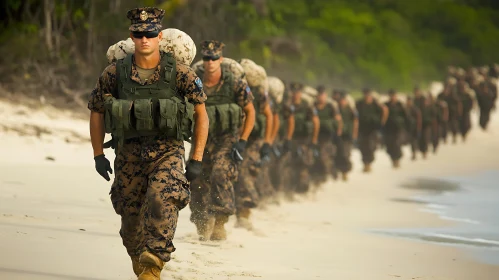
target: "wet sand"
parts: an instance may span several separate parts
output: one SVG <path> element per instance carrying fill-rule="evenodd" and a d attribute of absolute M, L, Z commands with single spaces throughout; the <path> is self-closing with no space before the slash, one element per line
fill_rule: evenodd
<path fill-rule="evenodd" d="M 296 202 L 285 202 L 278 206 L 272 205 L 254 212 L 255 233 L 234 228 L 234 218 L 228 223 L 229 241 L 221 243 L 197 241 L 194 225 L 189 220 L 189 208 L 182 210 L 174 243 L 177 249 L 171 262 L 166 265 L 162 275 L 166 279 L 403 279 L 498 279 L 499 267 L 479 263 L 458 248 L 369 233 L 373 229 L 453 226 L 452 222 L 439 220 L 435 214 L 418 211 L 420 204 L 400 202 L 426 190 L 399 187 L 414 178 L 436 178 L 449 175 L 461 175 L 499 167 L 498 117 L 494 116 L 489 132 L 479 131 L 474 118 L 474 128 L 467 142 L 442 146 L 437 156 L 430 155 L 426 161 L 411 162 L 406 148 L 401 170 L 393 171 L 385 151 L 377 151 L 373 174 L 361 174 L 360 156 L 356 150 L 353 154 L 355 168 L 348 183 L 330 181 L 317 194 L 298 198 Z M 68 115 L 55 111 L 48 116 L 41 112 L 33 113 L 17 106 L 0 102 L 0 117 L 7 119 L 0 131 L 0 236 L 0 279 L 134 279 L 130 263 L 118 233 L 120 220 L 112 208 L 108 194 L 110 185 L 95 172 L 88 135 L 88 123 L 84 120 L 69 119 Z M 109 159 L 114 159 L 112 152 L 106 151 Z"/>

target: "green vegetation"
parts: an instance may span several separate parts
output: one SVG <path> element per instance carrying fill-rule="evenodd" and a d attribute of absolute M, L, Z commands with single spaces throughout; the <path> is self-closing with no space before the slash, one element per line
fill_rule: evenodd
<path fill-rule="evenodd" d="M 270 74 L 278 76 L 287 81 L 293 80 L 353 89 L 370 86 L 383 91 L 391 87 L 408 90 L 415 84 L 423 84 L 444 77 L 447 65 L 471 66 L 499 62 L 499 2 L 492 0 L 420 0 L 416 1 L 394 0 L 207 0 L 200 1 L 188 0 L 157 1 L 153 0 L 132 1 L 128 0 L 8 0 L 2 2 L 0 29 L 0 81 L 4 85 L 35 82 L 43 86 L 68 93 L 87 94 L 106 63 L 105 54 L 110 45 L 128 36 L 127 27 L 129 23 L 125 16 L 127 10 L 137 5 L 160 6 L 168 11 L 163 23 L 164 28 L 171 27 L 186 31 L 197 43 L 205 39 L 217 39 L 226 42 L 226 56 L 235 58 L 248 57 L 265 66 Z"/>

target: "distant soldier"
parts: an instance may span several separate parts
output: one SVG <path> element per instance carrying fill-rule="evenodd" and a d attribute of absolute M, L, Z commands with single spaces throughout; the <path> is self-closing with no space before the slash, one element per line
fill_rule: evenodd
<path fill-rule="evenodd" d="M 430 93 L 427 97 L 431 107 L 436 116 L 436 121 L 432 122 L 431 137 L 434 155 L 437 152 L 440 141 L 446 139 L 446 133 L 449 113 L 446 101 L 435 99 Z"/>
<path fill-rule="evenodd" d="M 377 144 L 377 133 L 380 128 L 384 126 L 388 117 L 388 108 L 380 103 L 374 98 L 370 89 L 366 88 L 363 91 L 363 98 L 362 98 L 356 102 L 356 106 L 359 116 L 359 148 L 362 155 L 362 160 L 364 164 L 364 172 L 371 172 L 371 165 L 375 158 L 374 155 Z"/>
<path fill-rule="evenodd" d="M 249 87 L 245 81 L 239 77 L 235 77 L 228 67 L 222 64 L 224 43 L 217 41 L 202 41 L 201 46 L 201 53 L 203 57 L 204 70 L 198 69 L 198 76 L 202 77 L 205 91 L 207 95 L 206 108 L 210 122 L 209 133 L 203 161 L 203 176 L 194 181 L 191 186 L 192 198 L 190 205 L 191 211 L 191 221 L 196 225 L 200 240 L 226 240 L 226 235 L 225 225 L 228 221 L 229 217 L 235 213 L 234 185 L 238 177 L 239 164 L 242 160 L 248 138 L 253 128 L 255 119 L 255 109 L 252 102 L 253 96 Z"/>
<path fill-rule="evenodd" d="M 337 152 L 335 160 L 336 165 L 339 172 L 341 172 L 343 181 L 348 181 L 348 173 L 352 170 L 351 156 L 351 152 L 353 141 L 357 141 L 359 123 L 358 118 L 358 114 L 354 106 L 348 102 L 347 96 L 346 92 L 341 92 L 339 98 L 339 110 L 342 118 L 343 124 L 343 130 L 338 142 L 337 143 Z"/>
<path fill-rule="evenodd" d="M 409 122 L 407 111 L 404 105 L 398 100 L 397 95 L 395 90 L 391 89 L 388 94 L 389 94 L 389 100 L 385 104 L 389 111 L 388 117 L 385 125 L 384 132 L 386 147 L 388 153 L 392 161 L 394 169 L 400 167 L 400 160 L 402 156 L 402 140 L 404 129 Z"/>
<path fill-rule="evenodd" d="M 469 86 L 466 82 L 464 77 L 460 77 L 457 84 L 457 95 L 461 102 L 462 106 L 462 112 L 459 119 L 459 131 L 462 137 L 463 141 L 465 141 L 468 133 L 471 128 L 471 111 L 473 107 L 475 99 L 475 93 Z"/>
<path fill-rule="evenodd" d="M 291 183 L 295 191 L 299 193 L 304 193 L 309 190 L 310 182 L 310 177 L 309 168 L 314 164 L 314 153 L 318 153 L 318 137 L 320 126 L 320 121 L 317 115 L 317 111 L 312 104 L 307 103 L 302 97 L 303 85 L 298 83 L 292 83 L 291 88 L 292 96 L 290 109 L 294 112 L 294 126 L 291 164 L 292 168 Z"/>
<path fill-rule="evenodd" d="M 486 77 L 481 80 L 478 85 L 476 91 L 476 95 L 477 101 L 480 111 L 479 123 L 482 129 L 486 130 L 490 119 L 490 115 L 491 111 L 494 107 L 497 97 L 497 89 L 496 78 Z"/>
<path fill-rule="evenodd" d="M 415 105 L 412 97 L 407 97 L 406 105 L 406 109 L 408 113 L 408 118 L 409 122 L 407 126 L 407 133 L 411 147 L 412 155 L 411 159 L 416 161 L 416 155 L 417 151 L 421 151 L 424 158 L 426 155 L 426 150 L 424 153 L 419 147 L 420 138 L 424 138 L 421 136 L 422 128 L 422 117 L 421 110 Z M 427 145 L 426 148 L 427 150 Z"/>
<path fill-rule="evenodd" d="M 314 183 L 319 184 L 324 183 L 327 179 L 328 175 L 332 175 L 335 179 L 337 175 L 336 172 L 334 159 L 337 151 L 337 142 L 343 131 L 343 125 L 340 113 L 336 101 L 330 100 L 328 103 L 325 86 L 319 86 L 317 89 L 318 94 L 314 105 L 320 120 L 320 127 L 318 143 L 319 147 L 319 157 L 316 162 L 312 171 L 314 175 Z"/>
<path fill-rule="evenodd" d="M 443 101 L 447 104 L 448 112 L 448 120 L 444 129 L 443 138 L 445 144 L 447 137 L 447 133 L 449 130 L 452 134 L 452 140 L 455 144 L 457 140 L 457 135 L 459 131 L 459 119 L 462 115 L 463 110 L 462 103 L 458 96 L 456 92 L 455 79 L 449 79 L 444 86 L 443 92 L 439 94 L 437 98 L 439 101 Z"/>

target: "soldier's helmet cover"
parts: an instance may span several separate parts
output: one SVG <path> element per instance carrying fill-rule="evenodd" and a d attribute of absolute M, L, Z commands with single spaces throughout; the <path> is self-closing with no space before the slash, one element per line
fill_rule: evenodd
<path fill-rule="evenodd" d="M 129 30 L 133 32 L 147 32 L 160 31 L 162 27 L 161 22 L 164 16 L 165 12 L 164 10 L 153 7 L 144 7 L 140 8 L 137 8 L 127 11 L 127 18 L 131 20 L 131 24 Z"/>

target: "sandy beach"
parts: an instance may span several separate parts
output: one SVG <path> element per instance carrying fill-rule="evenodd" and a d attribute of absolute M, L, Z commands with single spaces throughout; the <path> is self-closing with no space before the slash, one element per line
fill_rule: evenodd
<path fill-rule="evenodd" d="M 354 168 L 348 183 L 329 181 L 317 194 L 298 198 L 296 202 L 286 202 L 255 211 L 253 217 L 255 232 L 234 228 L 234 217 L 229 223 L 229 240 L 223 243 L 198 241 L 194 226 L 189 220 L 189 208 L 182 210 L 174 243 L 177 250 L 161 274 L 166 279 L 267 279 L 271 280 L 346 279 L 440 279 L 499 279 L 499 267 L 476 262 L 466 251 L 453 247 L 369 233 L 370 229 L 452 226 L 453 222 L 441 220 L 436 215 L 418 210 L 421 205 L 397 202 L 396 198 L 409 198 L 423 191 L 399 187 L 415 178 L 438 178 L 443 176 L 472 174 L 481 170 L 499 169 L 499 117 L 494 115 L 488 131 L 484 132 L 479 129 L 473 115 L 473 129 L 466 143 L 442 145 L 437 155 L 430 155 L 427 160 L 410 161 L 407 148 L 400 170 L 394 171 L 386 153 L 380 149 L 377 153 L 372 175 L 361 174 L 360 153 L 353 152 Z M 73 118 L 72 114 L 47 107 L 36 110 L 0 101 L 0 117 L 4 120 L 0 128 L 0 251 L 0 279 L 28 279 L 32 280 L 53 279 L 135 279 L 129 259 L 118 235 L 120 219 L 114 212 L 108 195 L 111 183 L 105 181 L 95 172 L 88 132 L 88 120 Z M 109 160 L 114 159 L 113 152 L 109 150 L 105 152 Z"/>

